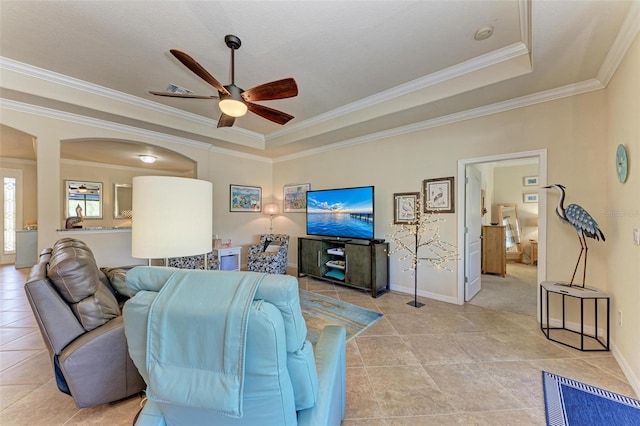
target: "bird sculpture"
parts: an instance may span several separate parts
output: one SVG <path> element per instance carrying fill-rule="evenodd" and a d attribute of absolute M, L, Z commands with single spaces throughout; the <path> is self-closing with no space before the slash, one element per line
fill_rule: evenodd
<path fill-rule="evenodd" d="M 556 212 L 560 219 L 565 223 L 572 225 L 577 232 L 581 247 L 581 250 L 569 286 L 574 286 L 573 282 L 581 259 L 584 252 L 584 261 L 582 287 L 585 287 L 587 259 L 588 248 L 586 238 L 590 238 L 605 241 L 605 236 L 592 216 L 582 207 L 576 204 L 570 204 L 565 209 L 564 205 L 565 195 L 565 186 L 558 184 L 554 184 L 543 188 L 548 189 L 557 189 L 560 193 L 560 198 L 556 208 Z"/>

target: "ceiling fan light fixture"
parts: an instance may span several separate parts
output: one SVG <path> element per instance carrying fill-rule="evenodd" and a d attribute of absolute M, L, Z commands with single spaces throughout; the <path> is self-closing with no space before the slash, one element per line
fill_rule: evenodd
<path fill-rule="evenodd" d="M 229 91 L 230 95 L 223 94 L 222 92 L 219 92 L 220 97 L 219 108 L 224 114 L 233 117 L 240 117 L 245 115 L 248 110 L 247 106 L 241 95 L 243 90 L 234 85 L 223 86 Z"/>
<path fill-rule="evenodd" d="M 240 117 L 245 115 L 248 109 L 245 103 L 229 98 L 227 99 L 224 99 L 219 102 L 219 107 L 222 112 L 226 115 L 233 117 Z"/>
<path fill-rule="evenodd" d="M 139 159 L 143 162 L 147 164 L 151 164 L 155 162 L 157 159 L 157 157 L 152 155 L 148 155 L 144 154 L 146 155 L 139 155 Z"/>

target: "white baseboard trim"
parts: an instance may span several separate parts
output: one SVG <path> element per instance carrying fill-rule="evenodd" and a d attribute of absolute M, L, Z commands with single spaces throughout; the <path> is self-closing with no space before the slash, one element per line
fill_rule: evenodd
<path fill-rule="evenodd" d="M 565 321 L 565 328 L 572 331 L 580 333 L 580 323 Z M 562 319 L 550 318 L 549 321 L 549 325 L 552 327 L 562 327 Z M 593 336 L 596 328 L 592 325 L 585 325 L 584 330 L 585 335 L 589 335 Z M 606 338 L 605 329 L 600 327 L 598 329 L 598 336 Z"/>
<path fill-rule="evenodd" d="M 440 294 L 422 291 L 419 290 L 417 293 L 418 296 L 436 300 L 454 304 L 458 304 L 457 297 L 453 296 L 444 296 Z M 415 291 L 413 287 L 395 286 L 390 286 L 390 290 L 396 291 L 402 293 L 413 296 L 415 295 Z"/>
<path fill-rule="evenodd" d="M 622 371 L 636 394 L 636 398 L 640 399 L 640 379 L 636 376 L 617 346 L 613 343 L 611 346 L 611 351 L 614 357 L 618 363 Z"/>

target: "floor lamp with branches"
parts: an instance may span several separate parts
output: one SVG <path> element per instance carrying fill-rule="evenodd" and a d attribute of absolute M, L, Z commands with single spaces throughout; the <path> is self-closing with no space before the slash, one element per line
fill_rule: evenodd
<path fill-rule="evenodd" d="M 449 262 L 458 260 L 458 254 L 453 245 L 440 239 L 440 230 L 439 223 L 446 220 L 437 213 L 421 214 L 421 204 L 420 199 L 416 198 L 413 203 L 413 220 L 405 223 L 396 223 L 397 229 L 389 236 L 395 245 L 389 252 L 389 256 L 398 253 L 404 253 L 399 257 L 399 261 L 411 259 L 411 266 L 403 271 L 412 271 L 414 276 L 414 300 L 406 303 L 417 308 L 425 305 L 417 300 L 417 288 L 418 284 L 417 269 L 421 263 L 428 263 L 435 269 L 442 269 L 452 271 L 444 265 Z M 426 250 L 428 252 L 420 254 Z"/>

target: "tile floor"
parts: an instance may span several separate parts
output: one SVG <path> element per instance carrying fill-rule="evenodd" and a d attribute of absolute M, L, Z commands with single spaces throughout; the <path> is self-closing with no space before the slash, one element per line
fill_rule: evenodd
<path fill-rule="evenodd" d="M 542 369 L 637 398 L 610 352 L 584 353 L 547 341 L 543 336 L 534 317 L 492 310 L 472 305 L 460 306 L 424 299 L 425 306 L 417 309 L 407 305 L 410 296 L 393 292 L 374 299 L 363 293 L 312 279 L 302 278 L 299 286 L 385 313 L 384 318 L 348 345 L 346 417 L 342 425 L 545 425 L 541 375 Z M 48 356 L 22 288 L 29 269 L 14 270 L 13 266 L 1 266 L 0 271 L 0 424 L 4 426 L 25 425 L 130 425 L 139 405 L 139 397 L 87 409 L 77 409 L 71 398 L 56 390 Z"/>

